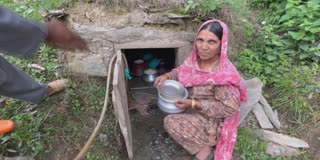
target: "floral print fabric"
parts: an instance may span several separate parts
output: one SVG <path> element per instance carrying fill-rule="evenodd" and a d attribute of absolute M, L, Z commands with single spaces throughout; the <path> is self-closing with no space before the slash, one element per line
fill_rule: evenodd
<path fill-rule="evenodd" d="M 164 127 L 171 137 L 172 137 L 191 154 L 195 154 L 200 151 L 203 147 L 208 146 L 214 146 L 217 144 L 217 140 L 220 134 L 220 129 L 223 124 L 224 118 L 234 116 L 237 112 L 238 100 L 230 91 L 226 86 L 217 86 L 208 85 L 204 86 L 199 86 L 189 87 L 188 90 L 190 97 L 195 99 L 201 103 L 201 110 L 187 110 L 182 114 L 169 115 L 165 117 L 164 122 Z"/>

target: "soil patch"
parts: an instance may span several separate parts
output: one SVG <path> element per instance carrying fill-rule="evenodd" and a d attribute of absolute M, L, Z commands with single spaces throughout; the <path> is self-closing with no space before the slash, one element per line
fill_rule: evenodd
<path fill-rule="evenodd" d="M 300 129 L 302 130 L 298 133 L 302 138 L 308 142 L 310 148 L 306 150 L 309 157 L 309 159 L 316 160 L 320 160 L 320 154 L 319 150 L 320 146 L 320 123 L 316 124 L 316 125 L 312 123 L 310 124 L 308 124 L 303 127 L 305 129 Z"/>
<path fill-rule="evenodd" d="M 155 108 L 151 107 L 154 108 L 147 111 L 149 115 L 145 117 L 141 116 L 138 112 L 133 111 L 130 113 L 132 128 L 133 136 L 134 156 L 134 160 L 173 160 L 176 156 L 185 155 L 189 153 L 185 150 L 170 137 L 163 127 L 163 119 L 166 115 L 159 110 L 159 108 Z"/>

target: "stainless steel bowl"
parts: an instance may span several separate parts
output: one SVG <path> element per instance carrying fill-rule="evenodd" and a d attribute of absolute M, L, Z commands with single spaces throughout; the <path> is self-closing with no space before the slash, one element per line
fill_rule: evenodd
<path fill-rule="evenodd" d="M 188 93 L 187 89 L 183 87 L 179 82 L 175 81 L 178 83 L 182 86 L 182 87 L 183 88 L 177 87 L 180 88 L 178 89 L 184 91 L 181 94 L 179 90 L 180 95 L 179 93 L 180 96 L 166 97 L 163 96 L 160 92 L 159 90 L 158 94 L 158 105 L 161 111 L 162 111 L 167 114 L 173 114 L 182 113 L 184 110 L 177 107 L 176 108 L 175 101 L 178 100 L 187 99 L 188 95 Z M 174 83 L 176 82 L 171 82 L 171 84 Z"/>
<path fill-rule="evenodd" d="M 171 100 L 175 100 L 183 98 L 185 95 L 185 89 L 183 85 L 177 81 L 173 80 L 166 80 L 158 87 L 158 91 L 161 95 L 163 97 L 166 99 Z"/>

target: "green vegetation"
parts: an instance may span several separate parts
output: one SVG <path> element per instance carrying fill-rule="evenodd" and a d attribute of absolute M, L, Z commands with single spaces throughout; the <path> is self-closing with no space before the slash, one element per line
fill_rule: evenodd
<path fill-rule="evenodd" d="M 211 0 L 207 0 L 197 1 L 189 0 L 186 5 L 185 8 L 185 13 L 187 13 L 189 12 L 194 15 L 198 17 L 203 17 L 207 16 L 215 10 L 216 10 L 218 6 L 221 6 L 218 1 Z"/>
<path fill-rule="evenodd" d="M 308 121 L 319 122 L 320 104 L 320 91 L 319 80 L 319 76 L 320 48 L 314 44 L 320 41 L 320 6 L 318 0 L 226 0 L 219 1 L 203 0 L 185 1 L 184 8 L 180 6 L 178 1 L 167 1 L 159 3 L 155 0 L 143 1 L 155 3 L 160 6 L 166 3 L 172 7 L 176 7 L 175 12 L 182 14 L 190 14 L 195 16 L 195 20 L 200 21 L 207 19 L 212 19 L 211 14 L 225 7 L 230 8 L 236 13 L 233 20 L 237 26 L 229 26 L 231 31 L 234 28 L 240 29 L 246 41 L 240 42 L 246 44 L 240 53 L 233 55 L 235 65 L 242 72 L 246 78 L 257 77 L 262 80 L 267 89 L 264 94 L 274 108 L 287 113 L 290 122 L 294 122 L 301 125 Z M 84 137 L 88 137 L 91 133 L 103 105 L 104 95 L 104 86 L 99 81 L 89 80 L 84 81 L 78 80 L 72 80 L 64 93 L 56 95 L 47 99 L 39 105 L 31 105 L 27 103 L 11 99 L 1 110 L 0 119 L 12 119 L 15 123 L 14 131 L 0 136 L 0 154 L 5 156 L 24 155 L 29 155 L 38 159 L 44 159 L 61 143 L 68 146 L 68 150 L 64 154 L 70 159 L 78 153 L 85 141 Z M 67 72 L 62 69 L 62 63 L 58 58 L 57 50 L 47 46 L 43 45 L 33 59 L 20 59 L 8 56 L 5 58 L 38 81 L 44 83 L 63 77 L 69 77 Z M 113 109 L 110 104 L 105 122 L 106 124 L 99 133 L 107 136 L 104 141 L 96 139 L 92 147 L 86 155 L 86 159 L 120 159 L 120 152 L 122 148 L 121 135 L 113 113 Z M 235 149 L 242 159 L 261 159 L 265 160 L 274 159 L 280 159 L 265 154 L 266 143 L 256 138 L 250 129 L 239 128 Z M 58 9 L 66 0 L 26 0 L 15 3 L 11 0 L 0 0 L 0 5 L 11 9 L 21 15 L 35 20 L 42 21 L 41 12 L 47 9 Z M 129 7 L 129 1 L 121 0 L 101 0 L 104 4 L 111 5 L 125 4 Z M 31 69 L 28 64 L 35 63 L 45 67 L 45 71 Z M 252 11 L 257 21 L 248 18 Z M 239 23 L 244 16 L 248 22 Z M 308 159 L 308 155 L 302 155 L 303 159 Z M 283 157 L 282 159 L 290 159 L 293 157 Z"/>
<path fill-rule="evenodd" d="M 258 160 L 256 159 L 265 160 L 269 160 L 276 159 L 276 158 L 266 154 L 265 152 L 266 146 L 267 148 L 267 143 L 258 139 L 258 138 L 252 130 L 247 128 L 238 128 L 238 133 L 236 146 L 235 147 L 235 151 L 240 152 L 240 157 L 245 160 Z"/>
<path fill-rule="evenodd" d="M 46 45 L 42 45 L 38 52 L 36 54 L 33 59 L 21 59 L 14 57 L 6 56 L 6 59 L 10 62 L 30 75 L 31 77 L 40 82 L 48 82 L 48 80 L 53 80 L 61 77 L 60 63 L 58 59 L 56 54 L 56 50 Z M 40 1 L 30 0 L 20 1 L 15 3 L 11 0 L 0 0 L 0 5 L 10 9 L 22 16 L 33 19 L 38 21 L 42 21 L 42 17 L 41 17 L 40 13 L 46 10 L 54 9 L 61 5 L 65 0 L 46 0 Z M 43 71 L 38 70 L 32 73 L 30 66 L 29 68 L 28 64 L 36 63 L 44 67 L 47 70 Z"/>
<path fill-rule="evenodd" d="M 276 1 L 262 1 L 254 0 L 252 6 L 264 7 L 259 9 L 257 18 L 261 24 L 261 32 L 257 34 L 253 35 L 254 36 L 240 55 L 238 66 L 244 72 L 251 77 L 257 76 L 268 86 L 273 89 L 269 96 L 272 100 L 273 106 L 285 110 L 291 111 L 296 121 L 304 121 L 310 118 L 317 109 L 309 104 L 306 99 L 312 100 L 314 98 L 318 97 L 319 93 L 317 90 L 320 86 L 315 83 L 315 76 L 319 71 L 320 48 L 312 44 L 320 40 L 320 20 L 320 4 L 316 1 L 304 1 L 298 0 Z"/>
<path fill-rule="evenodd" d="M 211 19 L 209 14 L 216 11 L 221 8 L 227 6 L 236 12 L 233 21 L 241 21 L 241 19 L 248 16 L 250 11 L 257 13 L 257 22 L 248 20 L 241 25 L 243 34 L 245 41 L 245 46 L 241 53 L 236 57 L 235 64 L 246 77 L 258 77 L 271 90 L 264 95 L 272 100 L 272 105 L 276 108 L 286 111 L 288 110 L 296 122 L 300 123 L 316 116 L 319 111 L 318 104 L 310 103 L 320 97 L 319 92 L 320 87 L 315 81 L 315 76 L 319 73 L 320 49 L 316 42 L 320 43 L 320 5 L 318 0 L 309 0 L 305 1 L 299 0 L 288 0 L 284 1 L 272 0 L 263 0 L 233 1 L 225 0 L 219 1 L 197 0 L 191 0 L 186 2 L 184 13 L 190 13 L 195 16 L 195 20 L 202 20 Z M 232 28 L 239 29 L 237 26 L 228 26 Z"/>
<path fill-rule="evenodd" d="M 319 66 L 320 50 L 314 43 L 320 41 L 320 11 L 320 6 L 319 1 L 308 0 L 310 1 L 292 0 L 281 1 L 273 0 L 252 0 L 250 4 L 252 9 L 257 13 L 257 18 L 260 28 L 257 29 L 247 24 L 244 29 L 249 41 L 241 53 L 237 55 L 238 59 L 235 64 L 247 77 L 259 77 L 268 89 L 264 94 L 269 100 L 274 108 L 278 109 L 286 113 L 289 121 L 302 125 L 310 120 L 315 123 L 319 121 L 319 96 L 320 98 L 319 86 L 316 82 L 316 76 L 320 70 Z M 246 133 L 243 129 L 239 129 L 239 135 L 236 149 L 241 152 L 241 156 L 245 159 L 256 159 L 253 157 L 263 151 L 256 151 L 252 152 L 247 149 L 253 146 L 258 149 L 257 142 L 250 140 L 244 141 Z M 308 159 L 308 155 L 302 155 L 297 159 Z M 281 158 L 284 159 L 292 159 L 292 157 Z"/>
<path fill-rule="evenodd" d="M 232 56 L 235 66 L 248 78 L 257 77 L 263 81 L 267 89 L 264 94 L 267 98 L 274 108 L 286 113 L 289 121 L 302 125 L 310 120 L 316 124 L 319 120 L 320 106 L 319 102 L 320 94 L 320 88 L 317 76 L 320 70 L 319 66 L 320 58 L 320 47 L 315 44 L 320 42 L 320 5 L 318 0 L 249 0 L 240 2 L 238 1 L 219 1 L 196 0 L 192 1 L 187 1 L 185 12 L 196 16 L 194 20 L 202 20 L 211 19 L 210 14 L 226 6 L 231 9 L 237 14 L 233 18 L 233 22 L 245 19 L 245 23 L 240 24 L 242 28 L 237 28 L 231 24 L 229 28 L 241 31 L 245 40 L 237 43 L 245 43 L 244 47 L 240 53 Z M 247 130 L 239 128 L 236 150 L 240 152 L 242 159 L 274 159 L 276 158 L 264 155 L 265 144 L 255 138 Z M 252 18 L 247 18 L 253 14 L 248 14 L 248 12 L 254 13 Z M 291 159 L 289 156 L 283 159 Z M 307 154 L 303 157 L 307 159 Z"/>
<path fill-rule="evenodd" d="M 59 153 L 71 159 L 79 151 L 87 139 L 83 137 L 89 137 L 92 131 L 103 105 L 105 90 L 104 86 L 91 81 L 72 81 L 65 92 L 51 97 L 47 99 L 43 102 L 37 105 L 31 105 L 27 103 L 15 100 L 10 100 L 6 106 L 0 110 L 2 112 L 1 119 L 12 119 L 15 123 L 15 127 L 14 131 L 8 134 L 0 135 L 0 141 L 2 145 L 0 147 L 1 154 L 7 156 L 18 155 L 29 155 L 38 159 L 44 159 L 53 148 L 58 144 L 62 143 L 72 146 L 70 153 Z M 94 153 L 87 152 L 86 159 L 100 159 L 96 157 L 108 157 L 114 159 L 119 159 L 119 154 L 121 147 L 121 135 L 116 122 L 112 106 L 109 104 L 106 121 L 108 125 L 102 128 L 99 134 L 107 135 L 103 142 L 97 139 L 94 143 L 92 149 Z M 72 151 L 73 154 L 69 155 Z"/>
<path fill-rule="evenodd" d="M 185 2 L 184 10 L 183 10 L 182 14 L 190 14 L 194 16 L 194 21 L 198 21 L 200 20 L 218 18 L 216 17 L 212 17 L 216 11 L 224 7 L 227 7 L 232 8 L 233 11 L 241 15 L 238 16 L 247 16 L 249 12 L 244 9 L 247 8 L 246 3 L 246 1 L 238 0 L 223 0 L 219 1 L 211 0 L 189 0 Z"/>
<path fill-rule="evenodd" d="M 66 1 L 64 0 L 22 0 L 17 2 L 13 2 L 13 0 L 1 0 L 0 3 L 1 6 L 8 8 L 14 11 L 20 15 L 24 17 L 27 17 L 36 20 L 42 20 L 41 14 L 40 13 L 48 9 L 55 9 L 60 6 Z"/>
<path fill-rule="evenodd" d="M 46 159 L 52 155 L 52 151 L 54 156 L 60 155 L 60 158 L 71 159 L 79 152 L 92 132 L 103 106 L 105 91 L 104 82 L 89 79 L 87 80 L 72 80 L 68 86 L 66 91 L 48 98 L 38 105 L 33 105 L 13 99 L 9 100 L 5 106 L 0 109 L 1 114 L 0 119 L 9 119 L 15 122 L 14 131 L 0 135 L 0 154 L 4 156 L 15 156 L 20 155 L 27 156 L 31 156 L 37 159 Z M 43 44 L 40 49 L 32 59 L 20 59 L 16 57 L 6 56 L 5 58 L 13 64 L 25 72 L 37 81 L 45 83 L 61 78 L 69 78 L 68 72 L 62 69 L 62 62 L 57 58 L 62 55 L 57 50 Z M 121 135 L 117 124 L 112 106 L 109 103 L 106 120 L 104 125 L 98 134 L 105 135 L 105 138 L 100 140 L 98 138 L 94 141 L 92 146 L 85 158 L 90 160 L 107 159 L 115 160 L 120 159 L 120 152 L 122 148 Z M 56 9 L 66 1 L 62 0 L 30 0 L 20 1 L 15 3 L 11 0 L 0 0 L 0 5 L 9 8 L 22 16 L 30 18 L 38 21 L 42 21 L 41 12 L 45 10 Z M 33 70 L 28 65 L 33 63 L 38 64 L 44 67 L 45 71 L 37 70 Z M 59 152 L 57 148 L 64 146 L 67 150 Z"/>

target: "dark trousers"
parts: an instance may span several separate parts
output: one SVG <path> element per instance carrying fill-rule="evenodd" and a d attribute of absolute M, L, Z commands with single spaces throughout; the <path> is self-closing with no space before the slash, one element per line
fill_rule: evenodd
<path fill-rule="evenodd" d="M 1 56 L 0 57 L 0 95 L 25 101 L 35 104 L 39 103 L 44 99 L 46 95 L 48 90 L 48 86 L 46 84 L 38 83 L 25 73 L 11 64 L 5 59 Z"/>

